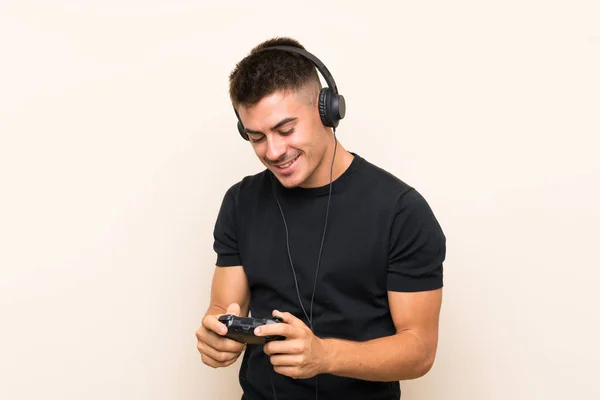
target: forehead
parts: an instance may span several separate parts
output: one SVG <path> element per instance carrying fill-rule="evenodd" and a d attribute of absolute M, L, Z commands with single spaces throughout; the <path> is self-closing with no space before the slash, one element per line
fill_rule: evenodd
<path fill-rule="evenodd" d="M 238 110 L 240 117 L 245 124 L 267 122 L 271 122 L 275 119 L 279 119 L 291 116 L 293 113 L 297 118 L 301 114 L 311 110 L 311 106 L 316 103 L 307 95 L 306 91 L 299 91 L 287 90 L 285 91 L 278 91 L 265 96 L 256 104 L 251 106 L 240 106 Z"/>

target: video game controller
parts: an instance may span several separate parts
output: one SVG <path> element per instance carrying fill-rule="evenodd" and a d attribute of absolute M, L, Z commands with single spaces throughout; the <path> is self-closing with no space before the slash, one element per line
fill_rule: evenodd
<path fill-rule="evenodd" d="M 252 344 L 264 344 L 276 340 L 285 340 L 285 336 L 257 336 L 253 333 L 255 328 L 263 325 L 284 322 L 280 317 L 264 318 L 240 317 L 230 314 L 219 316 L 218 320 L 226 326 L 228 330 L 227 334 L 224 336 L 241 343 Z"/>

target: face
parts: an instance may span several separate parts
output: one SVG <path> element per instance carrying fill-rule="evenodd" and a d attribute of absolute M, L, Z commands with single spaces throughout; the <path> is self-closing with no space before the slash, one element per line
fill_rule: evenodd
<path fill-rule="evenodd" d="M 318 111 L 317 99 L 311 99 L 310 94 L 302 92 L 277 92 L 263 98 L 259 103 L 250 108 L 240 107 L 238 111 L 241 120 L 248 134 L 250 142 L 257 156 L 261 161 L 285 187 L 312 187 L 321 186 L 329 182 L 329 172 L 324 161 L 327 150 L 333 139 L 321 122 Z"/>

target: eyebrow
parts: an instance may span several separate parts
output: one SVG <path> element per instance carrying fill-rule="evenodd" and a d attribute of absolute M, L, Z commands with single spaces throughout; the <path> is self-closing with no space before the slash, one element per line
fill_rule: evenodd
<path fill-rule="evenodd" d="M 296 121 L 299 118 L 295 117 L 288 117 L 278 122 L 277 124 L 270 128 L 270 130 L 275 130 L 286 124 L 290 122 Z M 263 134 L 263 132 L 249 129 L 245 128 L 246 133 L 253 134 Z"/>

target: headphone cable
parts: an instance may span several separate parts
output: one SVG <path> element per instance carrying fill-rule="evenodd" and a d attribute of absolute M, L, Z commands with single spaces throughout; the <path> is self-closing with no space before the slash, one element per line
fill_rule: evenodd
<path fill-rule="evenodd" d="M 337 148 L 337 139 L 335 129 L 333 127 L 335 145 L 330 170 L 330 176 L 328 200 L 326 210 L 325 222 L 318 258 L 310 306 L 310 317 L 304 307 L 302 302 L 297 279 L 291 253 L 289 242 L 289 231 L 285 217 L 279 200 L 274 188 L 275 198 L 277 203 L 283 220 L 286 236 L 286 241 L 287 251 L 294 278 L 297 295 L 302 309 L 310 326 L 311 331 L 315 332 L 312 321 L 312 316 L 314 297 L 316 290 L 316 285 L 321 258 L 325 237 L 332 193 L 333 169 Z M 273 187 L 276 182 L 272 179 Z"/>
<path fill-rule="evenodd" d="M 310 326 L 311 331 L 314 335 L 314 328 L 312 320 L 313 316 L 313 309 L 314 297 L 316 290 L 316 286 L 321 258 L 325 237 L 331 200 L 333 179 L 333 169 L 338 143 L 336 135 L 336 127 L 333 128 L 334 138 L 334 149 L 330 169 L 330 175 L 329 190 L 325 221 L 318 258 L 312 293 L 310 307 L 310 318 L 304 307 L 299 290 L 297 278 L 293 264 L 289 242 L 289 232 L 286 220 L 280 202 L 276 193 L 275 182 L 276 181 L 272 180 L 275 197 L 283 220 L 286 234 L 286 241 L 288 256 L 292 270 L 297 294 L 300 305 L 305 315 Z M 318 400 L 318 375 L 315 376 L 316 396 L 316 400 Z M 275 400 L 277 399 L 273 382 L 271 378 L 271 384 Z"/>
<path fill-rule="evenodd" d="M 334 126 L 333 130 L 335 143 L 334 148 L 330 170 L 330 177 L 329 190 L 328 201 L 326 211 L 325 223 L 323 232 L 317 265 L 316 269 L 314 282 L 312 295 L 311 299 L 310 316 L 311 329 L 312 331 L 313 305 L 314 297 L 316 290 L 316 286 L 319 268 L 321 260 L 321 256 L 324 244 L 325 236 L 327 225 L 330 206 L 332 190 L 333 174 L 333 169 L 337 148 L 337 144 L 336 129 Z"/>

